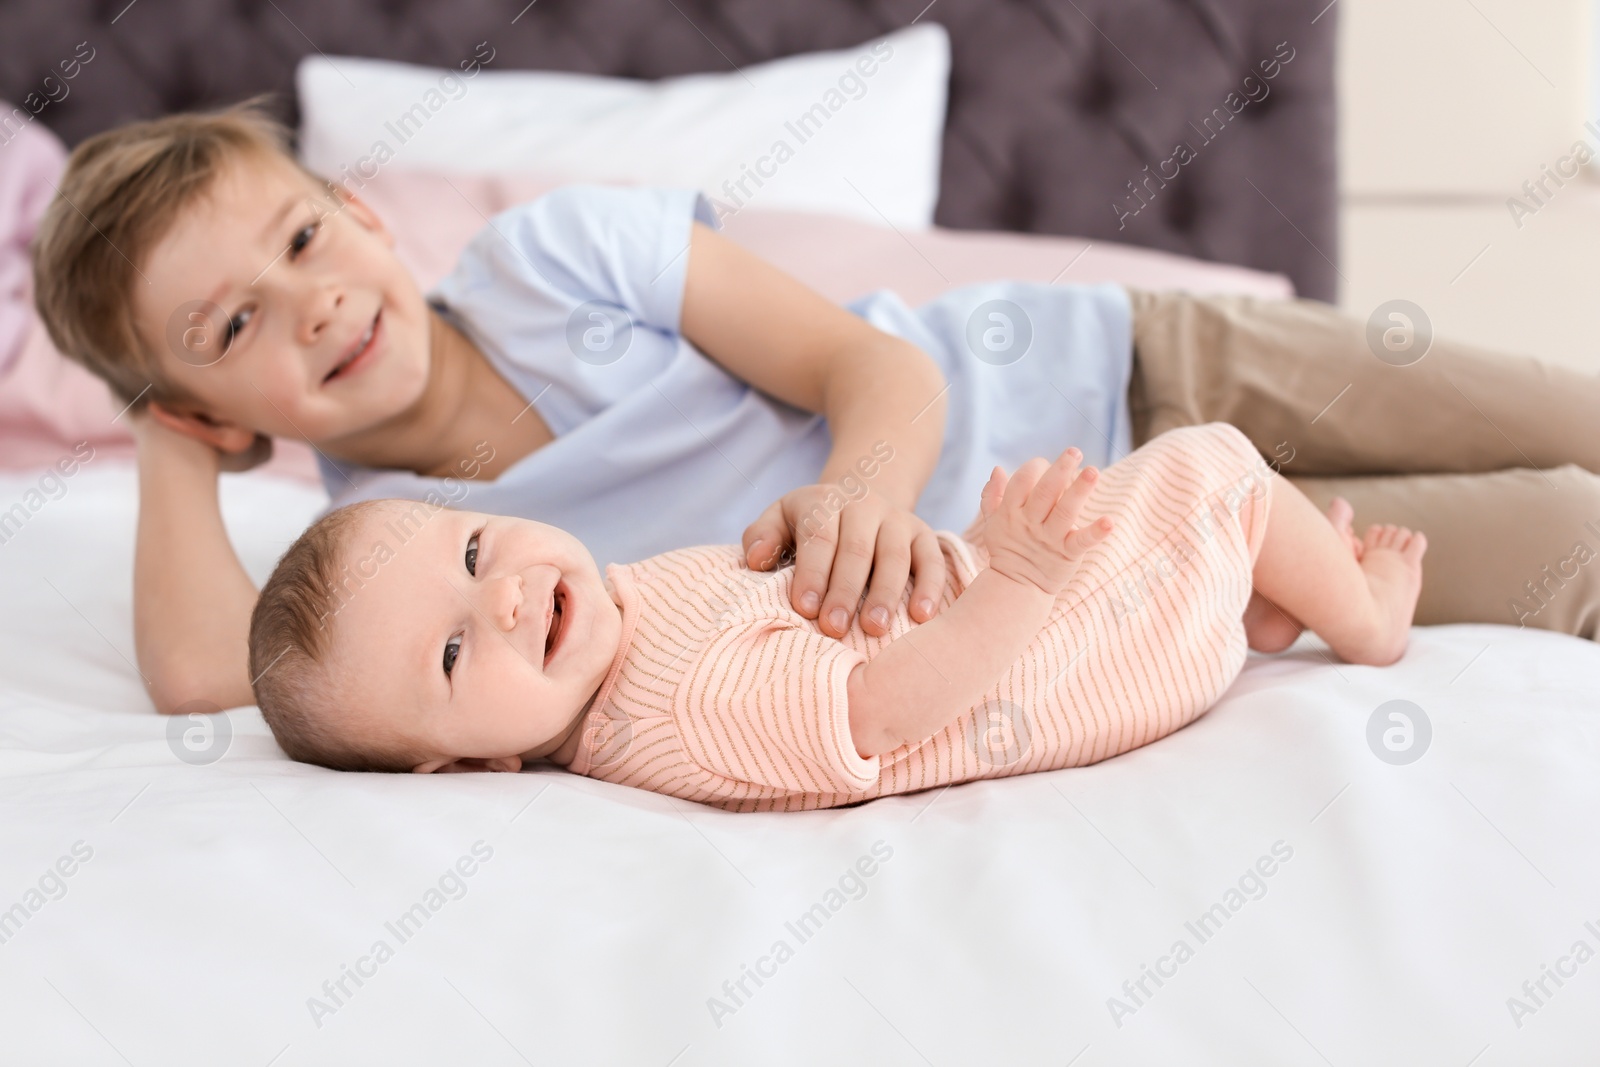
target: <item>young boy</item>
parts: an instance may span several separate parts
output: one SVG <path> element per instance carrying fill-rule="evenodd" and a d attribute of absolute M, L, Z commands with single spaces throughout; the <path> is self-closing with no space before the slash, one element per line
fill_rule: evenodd
<path fill-rule="evenodd" d="M 823 808 L 960 781 L 1092 763 L 1167 735 L 1205 711 L 1235 678 L 1250 647 L 1278 651 L 1309 625 L 1345 660 L 1382 666 L 1402 655 L 1420 588 L 1425 538 L 1402 528 L 1374 528 L 1358 543 L 1269 468 L 1237 429 L 1218 424 L 1169 431 L 1101 474 L 1071 448 L 1052 464 L 1033 459 L 1008 479 L 996 468 L 968 538 L 938 534 L 949 573 L 944 611 L 916 626 L 903 599 L 883 638 L 854 629 L 836 641 L 789 605 L 793 571 L 750 572 L 737 545 L 682 549 L 601 573 L 580 541 L 546 524 L 393 501 L 368 502 L 332 512 L 296 541 L 262 591 L 250 633 L 257 703 L 290 756 L 339 769 L 398 771 L 520 770 L 525 760 L 546 759 L 579 773 L 741 811 Z"/>

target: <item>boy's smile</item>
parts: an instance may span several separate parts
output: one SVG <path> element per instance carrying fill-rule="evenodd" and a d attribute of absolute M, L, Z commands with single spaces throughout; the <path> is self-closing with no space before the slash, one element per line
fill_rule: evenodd
<path fill-rule="evenodd" d="M 322 379 L 324 386 L 336 379 L 346 379 L 368 366 L 378 358 L 384 338 L 381 334 L 383 310 L 381 306 L 374 314 L 371 322 L 361 336 L 354 341 L 341 353 L 338 361 Z"/>

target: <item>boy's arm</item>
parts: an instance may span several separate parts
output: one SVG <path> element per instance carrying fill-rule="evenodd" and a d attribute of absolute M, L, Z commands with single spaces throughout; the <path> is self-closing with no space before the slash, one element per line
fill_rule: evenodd
<path fill-rule="evenodd" d="M 1111 534 L 1112 522 L 1103 516 L 1083 529 L 1075 524 L 1100 475 L 1094 468 L 1078 472 L 1079 450 L 1069 448 L 1052 465 L 1039 458 L 1028 462 L 1010 479 L 997 467 L 982 494 L 981 507 L 989 564 L 942 615 L 895 639 L 874 658 L 853 668 L 847 680 L 848 722 L 858 754 L 867 758 L 926 740 L 976 704 L 1026 648 L 1051 615 L 1056 600 L 1088 550 Z"/>
<path fill-rule="evenodd" d="M 197 699 L 224 709 L 254 702 L 247 671 L 249 621 L 258 593 L 229 542 L 218 502 L 219 454 L 209 446 L 160 425 L 146 413 L 133 419 L 137 442 L 140 495 L 134 570 L 134 625 L 136 656 L 158 711 L 169 715 Z"/>
<path fill-rule="evenodd" d="M 912 614 L 920 622 L 936 613 L 946 574 L 932 531 L 913 509 L 938 460 L 946 426 L 946 384 L 941 369 L 927 353 L 827 300 L 770 263 L 700 223 L 694 223 L 680 324 L 684 336 L 730 373 L 787 404 L 826 416 L 833 447 L 816 484 L 795 488 L 766 509 L 742 535 L 748 565 L 762 569 L 778 564 L 781 548 L 794 546 L 796 570 L 791 595 L 795 609 L 836 638 L 848 630 L 863 592 L 862 627 L 869 633 L 882 635 L 910 577 L 913 581 Z"/>
<path fill-rule="evenodd" d="M 904 509 L 913 508 L 937 464 L 944 437 L 947 405 L 943 372 L 931 357 L 910 342 L 885 332 L 825 298 L 770 263 L 700 222 L 693 223 L 680 326 L 684 336 L 723 368 L 758 389 L 789 404 L 827 417 L 833 447 L 819 480 L 833 483 L 856 473 L 856 463 L 874 454 L 874 445 L 885 440 L 893 447 L 895 462 L 873 477 L 873 488 Z"/>

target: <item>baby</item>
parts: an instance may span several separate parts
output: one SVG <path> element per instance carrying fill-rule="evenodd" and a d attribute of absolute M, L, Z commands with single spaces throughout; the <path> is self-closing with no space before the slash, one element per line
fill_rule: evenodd
<path fill-rule="evenodd" d="M 789 603 L 793 569 L 750 571 L 737 545 L 680 549 L 600 573 L 588 551 L 567 532 L 536 522 L 380 499 L 328 514 L 291 546 L 262 592 L 250 629 L 250 668 L 259 707 L 288 755 L 337 769 L 399 771 L 515 770 L 543 758 L 577 773 L 740 811 L 826 808 L 963 781 L 1094 763 L 1170 734 L 1206 711 L 1238 675 L 1248 648 L 1278 652 L 1309 627 L 1346 661 L 1383 666 L 1402 656 L 1421 585 L 1422 534 L 1381 526 L 1354 537 L 1347 506 L 1323 515 L 1287 480 L 1276 477 L 1238 429 L 1213 424 L 1169 431 L 1105 470 L 1081 468 L 1078 450 L 1028 462 L 1009 477 L 996 467 L 967 534 L 938 533 L 950 578 L 940 614 L 918 625 L 902 603 L 887 636 L 827 636 Z"/>

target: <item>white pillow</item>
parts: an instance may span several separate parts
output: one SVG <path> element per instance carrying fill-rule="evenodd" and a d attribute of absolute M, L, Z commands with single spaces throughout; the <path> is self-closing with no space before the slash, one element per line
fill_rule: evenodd
<path fill-rule="evenodd" d="M 930 21 L 849 49 L 788 57 L 726 73 L 681 76 L 653 82 L 565 73 L 492 69 L 493 49 L 486 45 L 458 71 L 352 57 L 307 56 L 298 67 L 301 159 L 311 168 L 359 193 L 360 184 L 385 168 L 451 170 L 477 173 L 538 172 L 560 179 L 695 187 L 705 192 L 724 214 L 749 208 L 822 212 L 904 228 L 931 227 L 936 203 L 949 67 L 949 39 L 944 27 Z"/>

